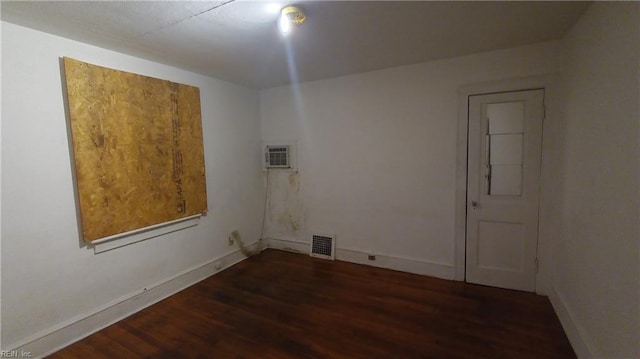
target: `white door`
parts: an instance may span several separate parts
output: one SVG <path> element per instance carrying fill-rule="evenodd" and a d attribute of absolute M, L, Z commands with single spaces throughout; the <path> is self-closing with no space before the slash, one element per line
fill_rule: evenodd
<path fill-rule="evenodd" d="M 537 266 L 536 260 L 537 248 L 539 192 L 544 89 L 472 96 L 469 97 L 467 210 L 466 255 L 466 282 L 527 291 L 534 291 Z"/>

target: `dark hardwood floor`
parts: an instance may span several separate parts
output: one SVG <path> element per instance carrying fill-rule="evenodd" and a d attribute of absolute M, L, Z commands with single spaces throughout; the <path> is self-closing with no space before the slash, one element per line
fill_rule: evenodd
<path fill-rule="evenodd" d="M 576 358 L 547 298 L 532 294 L 449 281 L 336 261 L 315 259 L 305 255 L 268 250 L 86 338 L 54 354 L 50 358 L 361 358 Z"/>

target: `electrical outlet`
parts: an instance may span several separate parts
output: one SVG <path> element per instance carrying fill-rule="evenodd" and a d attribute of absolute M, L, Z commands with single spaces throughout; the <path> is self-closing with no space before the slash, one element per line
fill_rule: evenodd
<path fill-rule="evenodd" d="M 374 255 L 368 255 L 368 260 L 373 261 L 377 260 L 376 259 L 376 256 Z"/>
<path fill-rule="evenodd" d="M 234 240 L 232 236 L 229 236 L 228 239 L 228 245 L 231 246 L 234 244 Z"/>

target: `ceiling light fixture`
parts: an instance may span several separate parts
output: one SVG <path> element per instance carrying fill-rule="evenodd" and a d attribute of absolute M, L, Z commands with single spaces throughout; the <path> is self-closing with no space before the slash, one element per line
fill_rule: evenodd
<path fill-rule="evenodd" d="M 297 25 L 302 24 L 306 20 L 306 16 L 301 10 L 301 9 L 295 6 L 285 6 L 281 11 L 279 21 L 279 30 L 282 35 L 288 35 L 291 31 L 294 24 Z"/>

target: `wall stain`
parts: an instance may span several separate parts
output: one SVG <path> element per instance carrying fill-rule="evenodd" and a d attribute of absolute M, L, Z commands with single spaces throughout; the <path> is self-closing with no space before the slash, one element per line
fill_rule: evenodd
<path fill-rule="evenodd" d="M 298 177 L 297 173 L 291 173 L 289 176 L 289 185 L 292 187 L 297 187 L 298 190 L 300 188 L 297 186 L 298 182 L 297 177 Z"/>
<path fill-rule="evenodd" d="M 298 236 L 302 228 L 302 224 L 304 217 L 302 199 L 300 195 L 300 183 L 298 173 L 273 173 L 272 181 L 269 184 L 269 192 L 268 217 L 267 230 L 268 234 L 277 238 L 281 237 L 286 238 L 293 236 Z"/>

